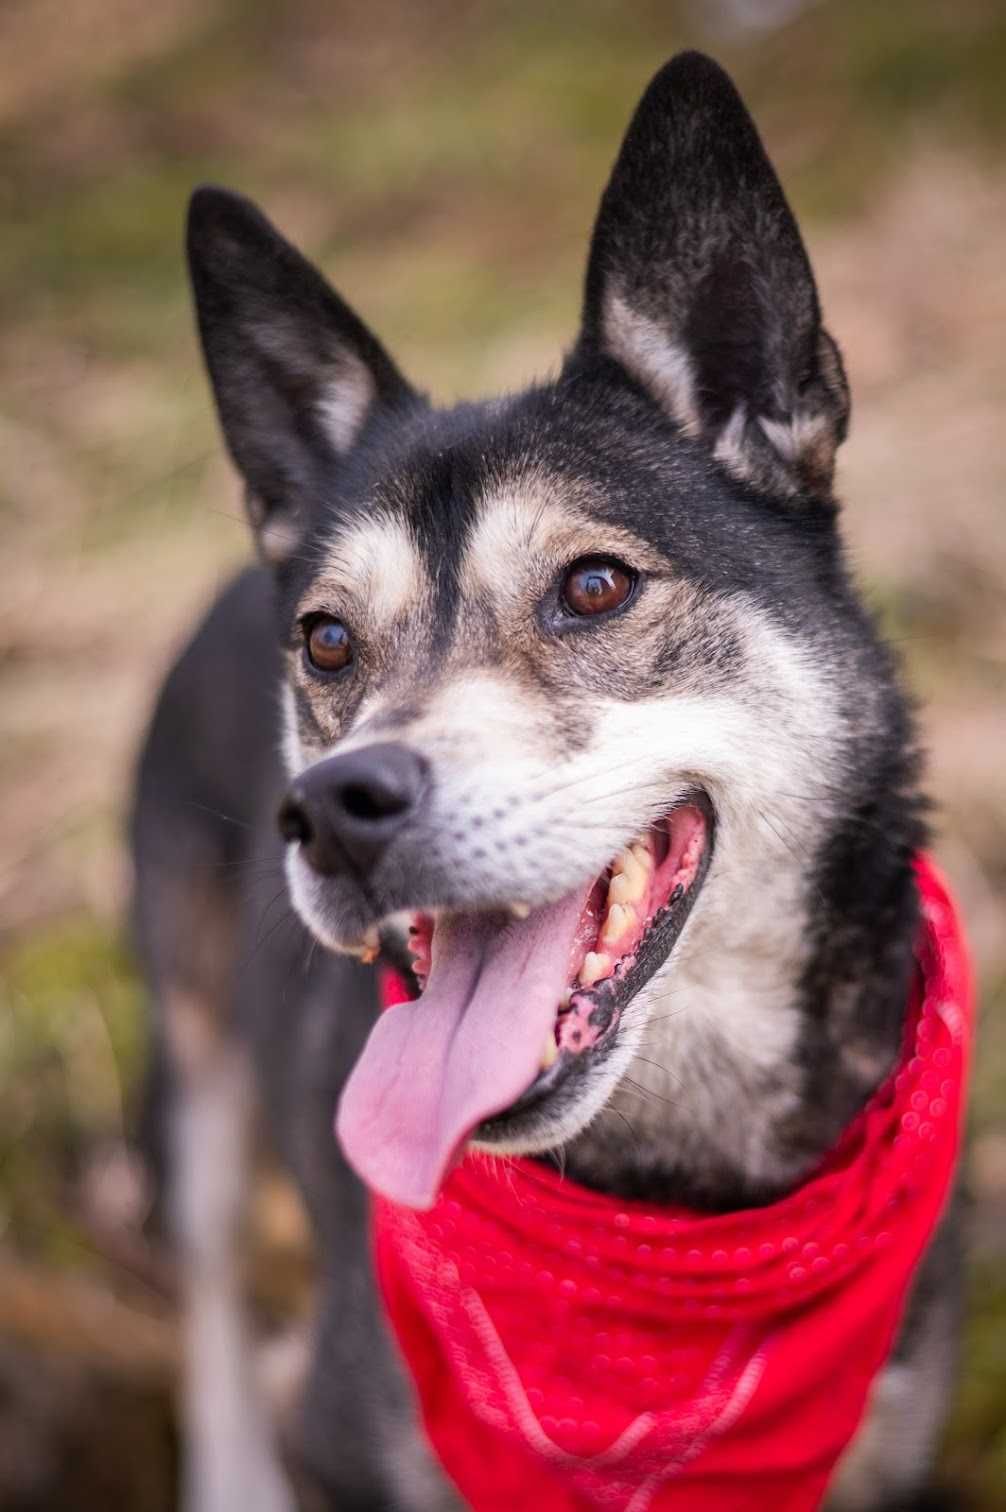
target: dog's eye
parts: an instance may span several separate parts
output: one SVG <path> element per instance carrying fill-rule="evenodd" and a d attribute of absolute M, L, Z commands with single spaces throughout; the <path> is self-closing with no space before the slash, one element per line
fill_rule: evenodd
<path fill-rule="evenodd" d="M 304 624 L 305 643 L 309 662 L 315 669 L 325 672 L 337 672 L 348 666 L 353 658 L 352 640 L 346 626 L 339 619 L 325 615 L 315 616 Z"/>
<path fill-rule="evenodd" d="M 569 570 L 565 578 L 561 593 L 563 605 L 571 613 L 578 616 L 594 616 L 609 612 L 622 606 L 629 598 L 635 585 L 635 575 L 618 563 L 602 558 L 588 558 L 575 563 Z"/>

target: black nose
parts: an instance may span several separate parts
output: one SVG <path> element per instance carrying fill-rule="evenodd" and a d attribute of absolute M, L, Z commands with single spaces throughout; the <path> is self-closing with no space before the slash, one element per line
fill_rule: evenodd
<path fill-rule="evenodd" d="M 428 769 L 424 758 L 402 744 L 382 743 L 328 759 L 311 768 L 293 783 L 280 808 L 278 819 L 280 833 L 287 842 L 299 842 L 305 858 L 316 871 L 325 875 L 371 868 L 392 839 L 414 815 L 428 784 Z"/>

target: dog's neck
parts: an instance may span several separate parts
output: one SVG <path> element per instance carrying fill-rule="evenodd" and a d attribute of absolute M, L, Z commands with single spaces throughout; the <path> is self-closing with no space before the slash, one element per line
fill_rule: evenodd
<path fill-rule="evenodd" d="M 732 885 L 729 876 L 712 881 L 669 968 L 656 983 L 643 1010 L 623 1025 L 633 1056 L 608 1107 L 562 1155 L 566 1170 L 584 1183 L 617 1193 L 720 1210 L 769 1202 L 796 1185 L 813 1170 L 890 1069 L 899 1051 L 912 974 L 919 911 L 911 857 L 921 835 L 913 800 L 906 800 L 900 821 L 884 842 L 867 836 L 860 819 L 834 838 L 809 877 L 790 867 L 769 868 L 757 891 Z"/>

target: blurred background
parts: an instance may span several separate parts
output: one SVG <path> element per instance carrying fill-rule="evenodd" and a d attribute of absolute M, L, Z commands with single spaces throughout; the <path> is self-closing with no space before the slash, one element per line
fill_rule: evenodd
<path fill-rule="evenodd" d="M 548 370 L 575 328 L 585 244 L 597 200 L 629 113 L 654 68 L 681 46 L 706 47 L 736 74 L 805 227 L 830 327 L 843 345 L 854 389 L 854 424 L 838 470 L 851 555 L 920 699 L 942 858 L 968 916 L 984 992 L 970 1141 L 974 1207 L 969 1331 L 962 1387 L 944 1464 L 981 1512 L 1006 1505 L 1006 715 L 1006 446 L 1006 7 L 998 0 L 723 0 L 703 4 L 454 0 L 412 6 L 401 0 L 5 0 L 0 9 L 0 773 L 0 1508 L 158 1511 L 172 1507 L 177 1448 L 171 1393 L 178 1366 L 171 1263 L 142 1227 L 150 1192 L 127 1145 L 144 1051 L 143 1003 L 123 936 L 126 877 L 121 831 L 136 743 L 162 671 L 200 608 L 248 551 L 238 489 L 219 442 L 193 335 L 180 246 L 185 199 L 197 180 L 216 179 L 249 193 L 329 274 L 415 377 L 441 398 L 521 383 Z M 279 1328 L 310 1305 L 310 1253 L 299 1208 L 278 1173 L 265 1173 L 253 1214 L 248 1278 L 264 1328 Z"/>

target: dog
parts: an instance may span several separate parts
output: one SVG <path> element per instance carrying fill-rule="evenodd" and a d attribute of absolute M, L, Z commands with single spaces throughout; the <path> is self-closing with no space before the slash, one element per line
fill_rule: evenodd
<path fill-rule="evenodd" d="M 434 408 L 326 281 L 245 198 L 211 186 L 194 193 L 187 250 L 205 362 L 261 559 L 226 588 L 165 680 L 140 762 L 132 829 L 136 939 L 153 1000 L 150 1148 L 165 1177 L 185 1285 L 184 1504 L 194 1512 L 307 1507 L 427 1509 L 481 1507 L 826 1505 L 830 1512 L 922 1507 L 953 1382 L 960 1314 L 961 1220 L 952 1192 L 953 1132 L 914 1245 L 882 1299 L 886 1322 L 819 1357 L 813 1333 L 794 1357 L 825 1404 L 812 1433 L 789 1402 L 766 1449 L 709 1501 L 715 1455 L 734 1454 L 767 1354 L 750 1346 L 706 1427 L 670 1415 L 662 1450 L 637 1463 L 593 1424 L 557 1423 L 540 1415 L 502 1323 L 444 1238 L 442 1194 L 481 1182 L 483 1258 L 499 1260 L 498 1224 L 515 1190 L 617 1217 L 606 1253 L 667 1221 L 699 1234 L 757 1232 L 809 1192 L 851 1190 L 855 1168 L 834 1166 L 925 1060 L 901 1061 L 919 994 L 920 930 L 951 908 L 918 867 L 927 828 L 913 718 L 894 662 L 849 577 L 838 528 L 832 469 L 850 414 L 847 382 L 794 218 L 744 104 L 715 62 L 682 53 L 656 74 L 633 117 L 602 200 L 589 251 L 580 330 L 555 379 L 489 402 Z M 257 1107 L 303 1195 L 318 1247 L 318 1307 L 277 1429 L 253 1357 L 237 1276 L 249 1128 Z M 419 1361 L 440 1327 L 465 1380 L 445 1431 L 457 1456 L 493 1463 L 498 1489 L 475 1493 L 438 1442 Z M 574 1352 L 562 1272 L 551 1272 L 506 1301 L 534 1332 Z M 491 1336 L 510 1405 L 467 1400 L 475 1350 Z M 813 1432 L 828 1441 L 801 1493 L 758 1467 L 799 1461 Z M 616 1365 L 600 1354 L 584 1367 L 605 1411 L 621 1411 Z M 830 1257 L 804 1239 L 788 1281 L 807 1288 Z M 641 1296 L 626 1265 L 606 1307 L 634 1316 Z M 719 1249 L 692 1288 L 715 1316 Z M 383 1292 L 375 1284 L 365 1184 L 374 1191 Z M 660 1391 L 628 1357 L 626 1402 Z M 645 1283 L 673 1310 L 679 1282 L 650 1272 Z M 378 1014 L 377 952 L 397 1005 Z M 644 1438 L 655 1418 L 644 1412 L 625 1433 Z"/>

